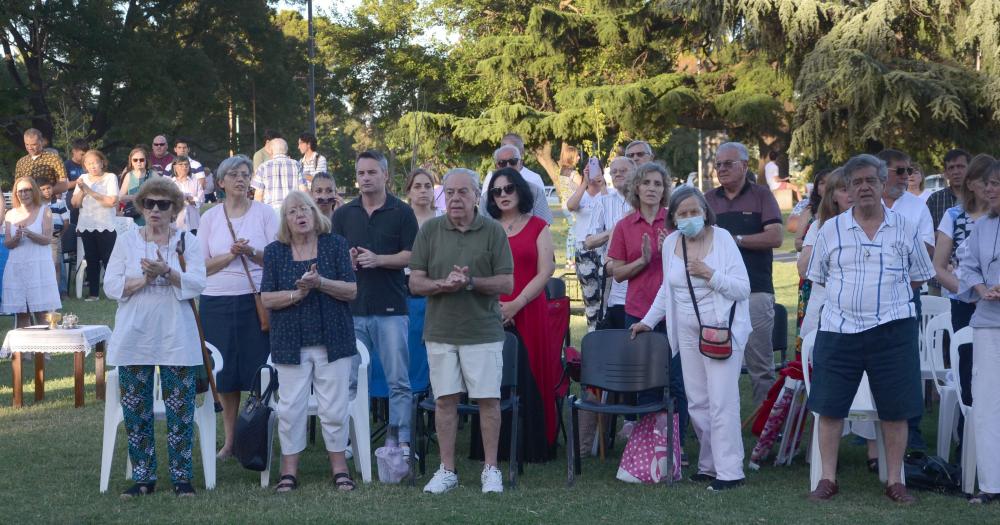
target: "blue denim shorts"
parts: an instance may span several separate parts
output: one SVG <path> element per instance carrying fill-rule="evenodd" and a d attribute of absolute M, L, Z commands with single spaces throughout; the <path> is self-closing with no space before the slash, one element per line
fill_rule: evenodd
<path fill-rule="evenodd" d="M 923 402 L 921 389 L 917 321 L 912 317 L 886 323 L 856 334 L 846 334 L 823 331 L 817 333 L 813 354 L 811 390 L 808 402 L 809 409 L 823 416 L 834 418 L 846 418 L 862 378 L 862 372 L 867 372 L 879 419 L 887 421 L 902 421 L 922 414 Z"/>

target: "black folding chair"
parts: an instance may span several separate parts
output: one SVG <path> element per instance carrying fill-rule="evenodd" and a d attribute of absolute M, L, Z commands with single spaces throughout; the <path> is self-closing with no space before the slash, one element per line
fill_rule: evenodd
<path fill-rule="evenodd" d="M 775 303 L 774 308 L 774 320 L 772 336 L 772 342 L 773 352 L 780 352 L 780 362 L 774 366 L 776 371 L 783 369 L 787 364 L 788 336 L 787 338 L 788 322 L 788 314 L 785 306 L 779 303 Z"/>
<path fill-rule="evenodd" d="M 519 344 L 517 336 L 510 332 L 505 332 L 505 338 L 503 348 L 503 365 L 500 408 L 501 412 L 511 411 L 511 433 L 509 481 L 511 488 L 516 487 L 517 475 L 523 468 L 520 462 L 521 441 L 520 430 L 520 399 L 517 391 L 518 383 L 518 362 Z M 425 425 L 423 413 L 432 413 L 436 411 L 435 398 L 431 395 L 423 398 L 417 405 L 416 431 L 419 441 L 419 466 L 421 475 L 425 474 L 427 452 L 430 434 Z M 458 415 L 479 415 L 479 406 L 464 399 L 458 405 Z M 507 393 L 506 399 L 502 396 L 505 389 Z"/>
<path fill-rule="evenodd" d="M 548 300 L 566 297 L 566 285 L 562 278 L 552 277 L 547 282 L 545 288 L 546 296 Z"/>
<path fill-rule="evenodd" d="M 571 409 L 571 425 L 570 442 L 567 446 L 567 486 L 572 486 L 575 481 L 575 475 L 581 474 L 581 461 L 577 445 L 580 441 L 579 436 L 578 411 L 583 410 L 615 416 L 635 414 L 642 415 L 667 410 L 669 421 L 673 421 L 674 408 L 669 393 L 669 370 L 671 354 L 666 334 L 655 332 L 640 333 L 635 339 L 630 339 L 630 330 L 600 330 L 588 333 L 582 340 L 581 365 L 581 391 L 588 386 L 616 393 L 635 393 L 661 387 L 664 392 L 660 401 L 641 405 L 607 404 L 580 399 L 573 395 L 567 396 Z M 667 472 L 673 472 L 673 424 L 668 424 Z"/>

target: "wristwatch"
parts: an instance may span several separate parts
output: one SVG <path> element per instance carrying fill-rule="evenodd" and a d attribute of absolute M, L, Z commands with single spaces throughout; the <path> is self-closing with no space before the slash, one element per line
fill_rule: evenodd
<path fill-rule="evenodd" d="M 473 291 L 474 289 L 473 278 L 470 274 L 468 282 L 465 288 L 466 291 Z"/>
<path fill-rule="evenodd" d="M 743 235 L 736 235 L 735 238 L 736 243 L 739 247 L 740 246 L 742 245 L 742 241 L 744 237 Z"/>

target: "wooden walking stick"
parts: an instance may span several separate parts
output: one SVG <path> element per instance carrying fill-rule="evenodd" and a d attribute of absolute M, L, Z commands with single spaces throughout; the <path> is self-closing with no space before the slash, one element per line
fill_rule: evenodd
<path fill-rule="evenodd" d="M 220 397 L 218 392 L 214 375 L 211 357 L 206 345 L 202 327 L 194 298 L 188 300 L 194 317 L 202 350 L 203 361 L 214 403 L 214 410 L 217 414 L 223 411 Z M 186 263 L 184 258 L 185 244 L 185 235 L 182 231 L 176 247 L 180 267 L 182 272 L 186 272 Z"/>

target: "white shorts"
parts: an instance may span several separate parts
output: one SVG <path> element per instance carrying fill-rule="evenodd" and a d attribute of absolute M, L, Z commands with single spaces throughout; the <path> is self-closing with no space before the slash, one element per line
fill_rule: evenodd
<path fill-rule="evenodd" d="M 503 368 L 503 341 L 491 343 L 468 345 L 455 345 L 426 341 L 430 380 L 435 398 L 460 393 L 468 393 L 470 399 L 499 399 Z"/>

